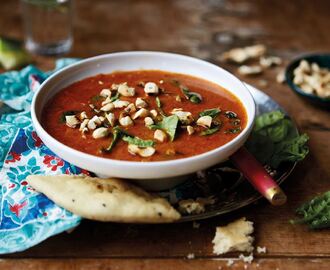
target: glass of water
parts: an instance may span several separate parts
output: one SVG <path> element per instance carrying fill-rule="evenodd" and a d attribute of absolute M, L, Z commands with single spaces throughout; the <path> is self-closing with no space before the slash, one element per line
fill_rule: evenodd
<path fill-rule="evenodd" d="M 44 55 L 58 55 L 66 53 L 70 51 L 73 42 L 72 31 L 72 0 L 21 0 L 23 19 L 25 34 L 25 46 L 29 52 Z"/>

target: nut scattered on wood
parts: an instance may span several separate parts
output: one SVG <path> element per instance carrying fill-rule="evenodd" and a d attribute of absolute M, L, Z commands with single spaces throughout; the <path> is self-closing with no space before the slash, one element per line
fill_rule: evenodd
<path fill-rule="evenodd" d="M 261 67 L 257 65 L 250 66 L 244 65 L 243 65 L 238 68 L 238 73 L 240 73 L 242 75 L 255 75 L 263 73 L 261 72 L 263 71 Z"/>
<path fill-rule="evenodd" d="M 264 68 L 268 68 L 274 66 L 280 65 L 282 62 L 281 58 L 280 58 L 276 56 L 268 56 L 264 57 L 261 57 L 259 61 L 260 65 Z"/>
<path fill-rule="evenodd" d="M 242 48 L 235 48 L 223 53 L 221 59 L 224 61 L 234 62 L 238 64 L 241 64 L 251 59 L 256 59 L 262 56 L 266 53 L 266 48 L 264 45 L 258 44 L 260 45 L 255 45 Z"/>

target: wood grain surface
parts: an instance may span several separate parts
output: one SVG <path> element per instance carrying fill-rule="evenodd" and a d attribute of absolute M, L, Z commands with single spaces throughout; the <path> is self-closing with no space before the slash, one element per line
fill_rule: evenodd
<path fill-rule="evenodd" d="M 132 50 L 154 50 L 176 52 L 204 59 L 222 66 L 237 75 L 243 80 L 257 87 L 275 99 L 294 119 L 302 132 L 306 132 L 310 137 L 310 155 L 296 169 L 282 187 L 288 196 L 288 203 L 281 207 L 272 207 L 264 200 L 233 213 L 202 221 L 199 229 L 194 229 L 191 223 L 162 225 L 129 225 L 83 221 L 81 225 L 70 234 L 65 233 L 55 236 L 28 250 L 20 253 L 1 256 L 0 269 L 203 269 L 226 269 L 227 258 L 237 258 L 238 254 L 234 253 L 223 256 L 213 256 L 211 242 L 215 232 L 215 227 L 245 216 L 255 223 L 255 246 L 267 246 L 267 254 L 255 254 L 253 265 L 236 262 L 230 269 L 330 269 L 330 230 L 310 231 L 306 227 L 290 225 L 288 221 L 294 217 L 294 209 L 303 202 L 319 193 L 330 190 L 330 148 L 329 144 L 330 132 L 329 112 L 313 106 L 301 100 L 285 85 L 277 83 L 275 79 L 278 72 L 292 59 L 302 54 L 316 51 L 323 52 L 329 51 L 330 44 L 329 25 L 330 2 L 326 0 L 307 1 L 301 0 L 279 1 L 167 0 L 94 0 L 75 0 L 74 31 L 75 42 L 73 49 L 68 56 L 81 58 L 110 52 Z M 259 43 L 265 44 L 270 54 L 282 57 L 285 63 L 281 66 L 267 70 L 261 75 L 253 77 L 242 77 L 237 74 L 237 66 L 223 63 L 219 61 L 221 53 L 230 48 Z M 21 24 L 19 0 L 3 2 L 0 9 L 0 34 L 22 39 L 23 35 Z M 53 68 L 55 58 L 35 56 L 35 64 L 45 70 Z M 185 259 L 190 252 L 196 257 L 192 260 Z"/>

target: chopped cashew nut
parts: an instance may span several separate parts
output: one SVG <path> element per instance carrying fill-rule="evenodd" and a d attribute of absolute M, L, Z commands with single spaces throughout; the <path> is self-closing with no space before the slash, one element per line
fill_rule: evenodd
<path fill-rule="evenodd" d="M 128 126 L 134 124 L 130 116 L 126 116 L 119 119 L 119 121 L 120 125 L 124 126 Z"/>
<path fill-rule="evenodd" d="M 89 119 L 84 119 L 82 123 L 81 122 L 79 130 L 82 131 L 86 128 L 89 121 Z"/>
<path fill-rule="evenodd" d="M 165 132 L 159 129 L 157 129 L 154 133 L 154 139 L 158 140 L 160 142 L 164 142 L 166 140 L 167 136 Z"/>
<path fill-rule="evenodd" d="M 262 68 L 260 66 L 256 65 L 251 66 L 243 65 L 238 68 L 238 73 L 240 73 L 242 75 L 254 75 L 262 73 Z"/>
<path fill-rule="evenodd" d="M 109 103 L 100 108 L 101 111 L 107 112 L 112 111 L 115 107 L 116 106 L 112 103 Z"/>
<path fill-rule="evenodd" d="M 89 130 L 93 130 L 96 129 L 97 126 L 95 122 L 91 120 L 90 119 L 87 125 L 87 126 Z"/>
<path fill-rule="evenodd" d="M 153 110 L 150 111 L 151 116 L 154 118 L 156 118 L 158 114 L 158 112 L 157 111 L 153 109 Z"/>
<path fill-rule="evenodd" d="M 130 103 L 124 110 L 126 113 L 131 114 L 136 112 L 136 108 L 134 104 L 132 103 Z"/>
<path fill-rule="evenodd" d="M 142 157 L 149 157 L 153 155 L 156 151 L 155 148 L 151 147 L 141 148 L 136 145 L 132 144 L 129 144 L 128 147 L 128 152 L 133 155 L 138 155 Z"/>
<path fill-rule="evenodd" d="M 127 97 L 131 97 L 135 95 L 135 89 L 133 87 L 129 87 L 126 82 L 124 83 L 119 85 L 118 90 L 117 88 L 118 93 L 122 95 L 123 96 Z"/>
<path fill-rule="evenodd" d="M 259 62 L 262 67 L 267 68 L 274 66 L 280 65 L 282 62 L 281 58 L 274 56 L 270 56 L 266 57 L 261 57 Z"/>
<path fill-rule="evenodd" d="M 266 51 L 266 47 L 263 45 L 252 45 L 254 46 L 250 46 L 243 48 L 236 48 L 232 49 L 229 51 L 222 54 L 222 60 L 227 61 L 231 61 L 240 64 L 250 59 L 256 59 L 264 55 Z"/>
<path fill-rule="evenodd" d="M 176 110 L 175 112 L 173 109 L 171 113 L 178 116 L 179 120 L 184 124 L 189 124 L 193 122 L 194 120 L 194 119 L 191 113 L 189 112 L 180 111 Z"/>
<path fill-rule="evenodd" d="M 96 115 L 92 117 L 90 121 L 92 121 L 97 125 L 101 125 L 102 123 L 101 119 L 97 116 Z"/>
<path fill-rule="evenodd" d="M 133 118 L 134 120 L 140 117 L 144 117 L 148 116 L 149 112 L 149 111 L 143 108 L 139 109 L 134 115 Z"/>
<path fill-rule="evenodd" d="M 114 113 L 107 113 L 109 114 L 105 114 L 106 118 L 111 126 L 114 126 L 115 122 L 115 117 Z"/>
<path fill-rule="evenodd" d="M 212 121 L 212 117 L 210 116 L 203 116 L 199 118 L 196 123 L 197 125 L 205 127 L 209 127 L 207 128 L 211 127 Z"/>
<path fill-rule="evenodd" d="M 111 90 L 109 89 L 102 89 L 100 93 L 101 96 L 106 98 L 110 98 L 111 96 Z"/>
<path fill-rule="evenodd" d="M 103 101 L 102 101 L 101 105 L 103 106 L 107 104 L 112 102 L 110 97 L 108 97 Z"/>
<path fill-rule="evenodd" d="M 115 100 L 113 103 L 113 104 L 115 107 L 116 108 L 121 108 L 126 107 L 131 103 L 127 101 L 117 100 Z"/>
<path fill-rule="evenodd" d="M 146 127 L 147 125 L 147 127 L 154 124 L 154 122 L 152 118 L 151 117 L 147 117 L 144 119 L 145 125 Z"/>
<path fill-rule="evenodd" d="M 146 82 L 144 89 L 145 93 L 150 94 L 158 94 L 159 90 L 158 85 L 153 82 L 148 82 L 147 84 Z"/>
<path fill-rule="evenodd" d="M 83 120 L 88 118 L 88 117 L 85 111 L 81 112 L 79 116 L 80 120 Z"/>
<path fill-rule="evenodd" d="M 97 139 L 105 137 L 109 134 L 109 130 L 107 128 L 103 127 L 100 127 L 94 130 L 92 135 L 94 139 Z"/>
<path fill-rule="evenodd" d="M 195 131 L 193 127 L 189 125 L 188 124 L 187 129 L 188 135 L 192 135 Z"/>
<path fill-rule="evenodd" d="M 66 125 L 71 128 L 75 128 L 80 122 L 79 121 L 75 115 L 67 115 L 66 117 L 65 115 Z"/>
<path fill-rule="evenodd" d="M 146 101 L 139 97 L 138 97 L 135 102 L 136 107 L 139 108 L 146 108 L 148 105 Z"/>

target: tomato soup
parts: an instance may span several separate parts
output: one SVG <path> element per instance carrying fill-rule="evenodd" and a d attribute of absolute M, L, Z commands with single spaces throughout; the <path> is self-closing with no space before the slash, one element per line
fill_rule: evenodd
<path fill-rule="evenodd" d="M 139 71 L 116 72 L 109 74 L 101 74 L 76 82 L 57 93 L 46 105 L 42 115 L 42 124 L 46 131 L 57 140 L 70 147 L 86 153 L 106 158 L 131 161 L 160 161 L 184 158 L 204 153 L 223 145 L 234 139 L 246 127 L 247 117 L 245 109 L 238 98 L 222 87 L 206 80 L 182 74 L 153 70 L 143 70 Z"/>

